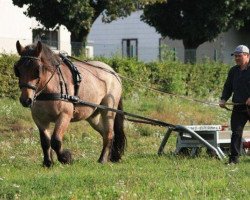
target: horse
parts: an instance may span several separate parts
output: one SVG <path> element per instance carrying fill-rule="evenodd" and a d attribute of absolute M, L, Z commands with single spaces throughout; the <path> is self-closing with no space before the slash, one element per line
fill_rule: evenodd
<path fill-rule="evenodd" d="M 98 162 L 102 163 L 111 162 L 119 162 L 124 152 L 126 144 L 126 137 L 124 131 L 124 116 L 108 110 L 102 109 L 87 105 L 81 105 L 76 102 L 78 98 L 87 102 L 91 102 L 95 104 L 117 109 L 122 111 L 122 84 L 118 75 L 111 67 L 104 63 L 99 61 L 92 61 L 84 62 L 78 61 L 74 62 L 68 61 L 65 57 L 55 53 L 45 44 L 39 41 L 24 47 L 17 40 L 16 45 L 17 52 L 20 56 L 19 60 L 15 63 L 14 68 L 15 75 L 19 80 L 19 86 L 21 93 L 19 100 L 22 106 L 30 108 L 32 117 L 40 133 L 40 140 L 43 153 L 43 166 L 48 167 L 53 166 L 53 152 L 56 153 L 58 161 L 64 164 L 69 164 L 73 161 L 71 151 L 63 148 L 63 138 L 66 130 L 70 123 L 85 119 L 102 137 L 102 150 Z M 51 123 L 55 123 L 53 131 L 50 132 L 49 128 Z"/>

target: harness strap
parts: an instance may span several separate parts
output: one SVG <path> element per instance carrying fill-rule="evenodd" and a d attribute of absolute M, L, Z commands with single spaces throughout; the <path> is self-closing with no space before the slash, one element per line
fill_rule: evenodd
<path fill-rule="evenodd" d="M 78 96 L 78 93 L 81 80 L 82 80 L 81 75 L 76 66 L 64 55 L 60 53 L 61 54 L 59 54 L 62 60 L 69 68 L 72 74 L 74 85 L 74 91 L 75 89 L 74 95 L 77 96 Z"/>
<path fill-rule="evenodd" d="M 38 96 L 37 96 L 36 100 L 44 101 L 53 100 L 51 101 L 60 100 L 64 100 L 68 101 L 72 103 L 77 103 L 79 101 L 79 97 L 77 96 L 72 96 L 67 94 L 55 93 L 42 93 Z"/>

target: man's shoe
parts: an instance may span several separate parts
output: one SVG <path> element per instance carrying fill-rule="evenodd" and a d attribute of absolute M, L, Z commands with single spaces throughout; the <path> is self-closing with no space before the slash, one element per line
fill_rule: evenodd
<path fill-rule="evenodd" d="M 229 163 L 228 161 L 227 165 L 234 165 L 239 163 L 239 162 L 238 158 L 234 157 L 230 157 L 229 159 Z"/>
<path fill-rule="evenodd" d="M 237 162 L 229 162 L 225 164 L 229 166 L 233 166 L 239 163 Z"/>

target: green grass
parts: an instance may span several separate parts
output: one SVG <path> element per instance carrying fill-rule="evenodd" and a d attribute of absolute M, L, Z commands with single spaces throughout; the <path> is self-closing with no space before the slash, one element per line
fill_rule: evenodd
<path fill-rule="evenodd" d="M 71 124 L 65 136 L 64 146 L 72 151 L 75 162 L 71 165 L 63 165 L 56 161 L 54 166 L 49 169 L 42 167 L 42 153 L 38 133 L 30 115 L 29 109 L 24 109 L 16 100 L 0 99 L 0 106 L 0 195 L 0 199 L 86 199 L 169 199 L 249 199 L 250 192 L 249 183 L 250 170 L 249 170 L 250 158 L 246 156 L 241 158 L 241 163 L 236 166 L 225 166 L 224 162 L 203 153 L 198 157 L 194 158 L 172 155 L 175 148 L 176 136 L 172 134 L 165 149 L 165 154 L 159 157 L 157 153 L 162 137 L 166 130 L 164 128 L 147 125 L 142 125 L 126 122 L 125 126 L 128 142 L 128 146 L 122 161 L 116 164 L 109 163 L 102 165 L 97 162 L 101 149 L 101 137 L 85 122 Z M 192 122 L 199 124 L 217 124 L 226 123 L 229 118 L 229 113 L 217 108 L 185 102 L 174 98 L 152 97 L 148 96 L 144 98 L 139 97 L 124 101 L 124 107 L 126 111 L 149 117 L 157 118 L 175 124 L 188 124 Z"/>

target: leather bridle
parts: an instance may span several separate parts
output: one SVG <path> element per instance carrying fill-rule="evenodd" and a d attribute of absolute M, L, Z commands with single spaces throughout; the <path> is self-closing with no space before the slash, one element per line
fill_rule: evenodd
<path fill-rule="evenodd" d="M 37 90 L 37 86 L 40 80 L 40 76 L 39 76 L 38 76 L 38 80 L 36 84 L 37 85 L 34 85 L 30 83 L 25 83 L 19 82 L 19 87 L 20 89 L 25 88 L 31 89 L 35 91 Z M 21 56 L 20 60 L 23 59 L 36 60 L 41 61 L 41 59 L 37 57 L 31 56 Z M 15 75 L 19 78 L 20 75 L 18 71 L 17 70 L 16 68 L 15 71 Z M 39 75 L 40 75 L 40 72 L 41 65 L 39 65 Z"/>
<path fill-rule="evenodd" d="M 38 79 L 37 83 L 34 85 L 30 83 L 23 83 L 19 82 L 19 87 L 20 89 L 25 88 L 32 89 L 35 93 L 33 99 L 34 102 L 35 100 L 39 94 L 43 93 L 42 92 L 46 87 L 55 74 L 58 69 L 60 65 L 61 64 L 56 65 L 56 67 L 52 73 L 50 77 L 46 82 L 44 86 L 38 91 L 37 92 L 39 81 L 40 83 L 40 74 L 42 70 L 42 66 L 43 65 L 39 64 L 39 74 L 37 79 Z M 21 59 L 23 59 L 36 60 L 41 61 L 41 59 L 37 57 L 31 56 L 21 56 L 20 60 Z M 15 71 L 16 76 L 19 78 L 19 75 L 17 71 Z"/>
<path fill-rule="evenodd" d="M 56 100 L 68 101 L 74 104 L 78 102 L 79 101 L 78 92 L 79 86 L 82 79 L 81 80 L 81 75 L 77 68 L 67 57 L 62 54 L 59 55 L 63 62 L 70 70 L 71 71 L 74 84 L 74 95 L 69 95 L 68 90 L 67 83 L 60 68 L 61 62 L 57 63 L 53 66 L 54 70 L 51 75 L 45 83 L 43 87 L 38 91 L 38 86 L 40 79 L 40 74 L 42 70 L 42 66 L 40 62 L 39 69 L 39 74 L 37 83 L 35 85 L 28 83 L 19 83 L 19 87 L 22 88 L 27 88 L 32 89 L 35 93 L 33 97 L 32 102 L 34 102 L 37 100 L 43 101 Z M 57 71 L 60 80 L 59 82 L 61 90 L 59 93 L 43 93 L 44 90 L 48 84 L 55 74 Z M 37 60 L 41 61 L 40 58 L 35 57 L 31 56 L 21 56 L 21 60 L 22 58 L 26 59 Z M 18 78 L 19 76 L 18 71 L 17 71 L 15 67 L 15 73 Z"/>

